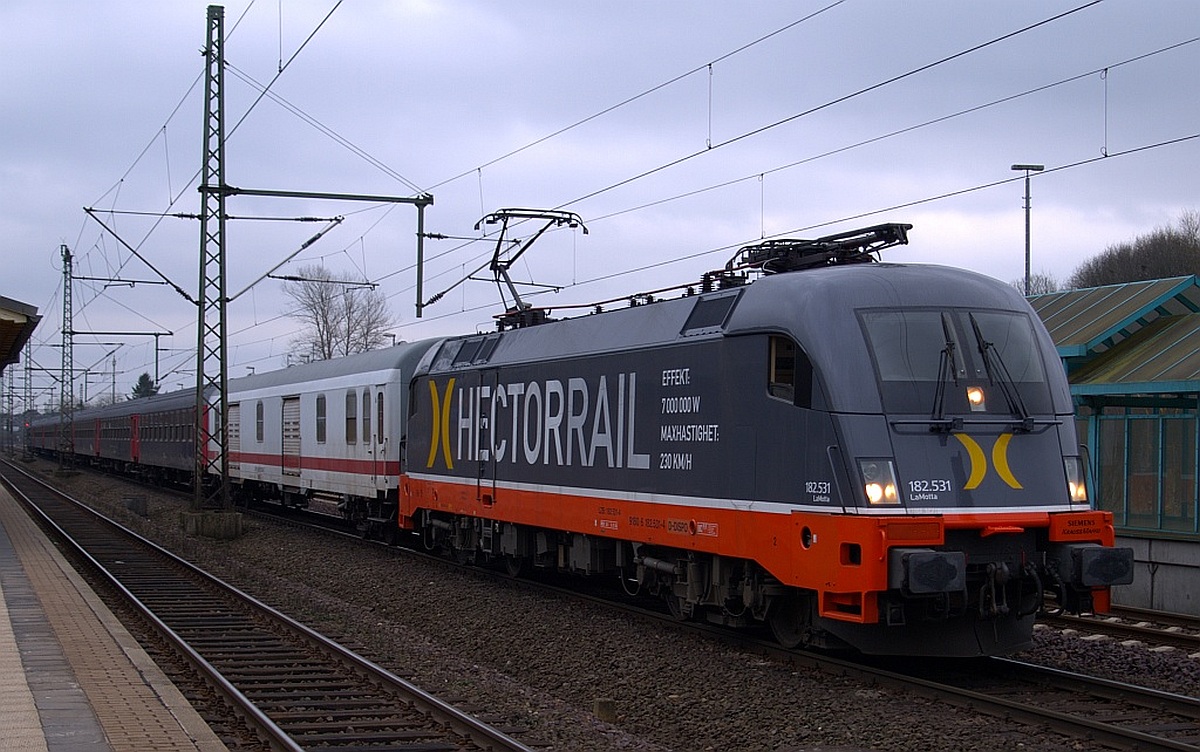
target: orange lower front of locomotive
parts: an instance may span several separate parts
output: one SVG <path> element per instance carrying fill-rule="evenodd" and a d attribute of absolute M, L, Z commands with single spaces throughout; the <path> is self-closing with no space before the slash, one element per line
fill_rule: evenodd
<path fill-rule="evenodd" d="M 563 532 L 608 538 L 660 548 L 754 561 L 783 584 L 817 593 L 820 617 L 872 625 L 880 620 L 879 595 L 889 589 L 889 552 L 896 550 L 925 550 L 945 546 L 947 531 L 972 531 L 981 539 L 1034 532 L 1049 545 L 1087 544 L 1110 547 L 1114 539 L 1111 513 L 1098 511 L 973 513 L 919 516 L 762 511 L 746 508 L 697 506 L 516 489 L 496 489 L 488 485 L 406 476 L 401 480 L 400 527 L 411 530 L 421 510 Z M 1108 587 L 1091 588 L 1092 610 L 1106 611 L 1110 601 Z"/>

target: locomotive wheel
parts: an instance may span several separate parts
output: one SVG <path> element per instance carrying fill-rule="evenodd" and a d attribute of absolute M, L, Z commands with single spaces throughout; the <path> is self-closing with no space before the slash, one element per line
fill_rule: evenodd
<path fill-rule="evenodd" d="M 789 649 L 798 647 L 806 642 L 805 638 L 809 620 L 809 605 L 805 599 L 794 593 L 788 593 L 779 597 L 773 602 L 767 619 L 773 635 L 782 646 Z"/>

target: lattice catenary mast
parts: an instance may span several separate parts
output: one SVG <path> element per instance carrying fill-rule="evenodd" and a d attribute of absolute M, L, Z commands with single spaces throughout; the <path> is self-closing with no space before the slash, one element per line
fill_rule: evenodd
<path fill-rule="evenodd" d="M 230 508 L 228 481 L 228 429 L 225 419 L 228 413 L 226 349 L 225 233 L 224 126 L 223 7 L 214 5 L 207 8 L 206 68 L 204 138 L 201 186 L 201 216 L 198 335 L 196 374 L 196 449 L 192 511 Z M 212 493 L 207 493 L 205 480 L 210 476 L 210 469 L 215 470 L 217 484 Z M 210 400 L 218 413 L 208 417 Z"/>
<path fill-rule="evenodd" d="M 72 254 L 65 244 L 60 247 L 63 265 L 62 357 L 60 385 L 60 416 L 58 441 L 60 469 L 65 469 L 72 464 L 74 451 L 74 427 L 73 418 L 75 405 L 74 394 L 73 349 Z"/>

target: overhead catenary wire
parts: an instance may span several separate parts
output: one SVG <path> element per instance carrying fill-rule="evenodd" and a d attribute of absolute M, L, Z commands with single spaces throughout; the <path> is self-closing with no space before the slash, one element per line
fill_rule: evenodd
<path fill-rule="evenodd" d="M 768 237 L 779 237 L 806 232 L 882 214 L 953 198 L 1020 181 L 1025 178 L 1018 175 L 919 198 L 796 228 L 773 234 Z M 604 274 L 561 286 L 563 290 L 581 287 L 658 269 L 731 251 L 762 238 L 747 238 L 742 240 L 639 266 Z M 1200 132 L 1117 151 L 1052 167 L 1048 166 L 1040 175 L 1047 175 L 1176 145 L 1200 139 Z M 427 317 L 421 323 L 428 324 L 460 314 L 465 311 L 455 311 L 441 316 L 436 315 Z M 493 306 L 489 303 L 467 308 L 465 312 L 478 312 Z M 585 303 L 566 307 L 592 307 L 595 303 Z M 548 293 L 536 291 L 527 297 L 536 297 Z M 407 293 L 406 289 L 397 292 L 396 295 Z M 627 299 L 633 295 L 621 296 Z"/>
<path fill-rule="evenodd" d="M 343 222 L 343 217 L 335 217 L 321 230 L 303 243 L 292 253 L 237 293 L 229 297 L 227 301 L 232 302 L 264 280 L 272 275 L 276 271 L 319 240 L 327 233 Z"/>
<path fill-rule="evenodd" d="M 554 207 L 559 210 L 568 207 L 678 165 L 717 149 L 731 145 L 857 97 L 871 92 L 926 71 L 1054 22 L 1099 4 L 1103 0 L 1092 0 L 1083 4 L 972 46 L 847 94 L 773 122 L 747 131 L 715 144 L 709 140 L 705 147 L 659 166 L 614 183 Z M 705 64 L 621 103 L 553 133 L 470 171 L 433 186 L 437 187 L 471 173 L 481 174 L 482 167 L 487 166 L 569 130 L 661 88 L 679 79 L 707 69 L 710 64 Z M 938 122 L 953 116 L 948 116 L 862 142 L 863 145 L 894 135 Z M 741 47 L 718 60 L 723 59 L 795 25 L 797 21 L 749 44 Z M 761 172 L 754 175 L 719 184 L 723 186 L 766 174 Z M 999 101 L 967 110 L 958 114 L 965 114 L 1006 100 Z M 833 154 L 853 147 L 853 145 L 829 152 Z M 442 295 L 434 295 L 430 302 L 436 302 Z M 834 7 L 836 3 L 821 9 L 819 13 Z M 475 263 L 484 254 L 480 254 L 468 264 Z M 1123 62 L 1130 62 L 1145 56 L 1140 56 Z M 817 156 L 791 165 L 821 157 Z M 810 13 L 803 21 L 815 15 Z M 696 195 L 694 191 L 683 195 Z M 1075 77 L 1081 79 L 1088 73 Z M 611 214 L 604 217 L 615 216 Z"/>
<path fill-rule="evenodd" d="M 112 228 L 106 226 L 92 210 L 84 210 L 132 254 L 113 269 L 110 265 L 111 274 L 117 275 L 131 259 L 137 258 L 188 301 L 195 304 L 195 300 L 180 286 L 171 280 L 157 268 L 141 253 L 140 249 L 168 215 L 166 211 L 159 215 L 157 220 L 135 246 L 116 235 Z M 204 75 L 203 71 L 194 79 L 184 95 L 174 107 L 164 123 L 137 156 L 122 176 L 100 199 L 113 195 L 114 203 L 125 180 L 161 135 L 165 139 L 168 124 L 180 111 Z M 342 2 L 338 0 L 286 62 L 281 64 L 278 71 L 269 84 L 262 88 L 259 96 L 247 109 L 226 135 L 227 140 L 247 118 L 270 88 L 329 20 Z M 195 182 L 202 170 L 198 169 L 180 192 L 169 196 L 168 208 L 177 203 L 187 188 Z M 249 11 L 249 5 L 243 12 L 227 36 L 232 36 Z M 87 305 L 104 294 L 102 290 L 78 307 L 80 311 L 86 310 Z"/>
<path fill-rule="evenodd" d="M 231 63 L 227 61 L 226 66 L 228 70 L 245 83 L 258 91 L 313 128 L 384 174 L 396 180 L 415 194 L 424 192 L 418 185 L 381 160 L 375 157 L 365 150 L 296 105 L 285 99 Z"/>
<path fill-rule="evenodd" d="M 743 132 L 737 135 L 676 158 L 660 165 L 555 206 L 554 209 L 563 209 L 688 162 L 696 158 L 761 134 L 773 129 L 800 119 L 914 76 L 1059 20 L 1098 4 L 1104 0 L 1091 0 L 1079 6 L 912 69 L 775 121 Z"/>
<path fill-rule="evenodd" d="M 252 102 L 241 117 L 225 135 L 227 141 L 242 123 L 246 120 L 270 89 L 328 21 L 341 4 L 341 0 L 337 0 L 335 4 L 299 46 L 288 60 L 279 66 L 278 71 L 269 83 L 261 88 L 259 97 Z M 131 244 L 117 236 L 111 228 L 104 228 L 115 237 L 137 258 L 148 265 L 163 279 L 168 279 L 140 254 L 140 249 L 157 230 L 169 213 L 164 211 L 136 245 Z M 122 177 L 102 198 L 114 192 L 118 193 L 123 181 L 153 144 L 153 138 Z M 195 183 L 202 171 L 203 167 L 196 170 L 183 188 L 168 201 L 168 209 L 177 203 L 189 186 Z M 202 71 L 193 82 L 185 95 L 175 107 L 168 118 L 167 122 L 174 118 L 204 75 Z M 251 4 L 243 12 L 227 36 L 232 36 L 249 11 Z M 169 284 L 191 302 L 196 302 L 175 283 L 169 280 Z M 89 215 L 104 227 L 104 225 L 94 213 L 85 208 Z M 113 273 L 119 273 L 130 260 L 126 259 Z M 84 302 L 81 308 L 85 308 L 94 298 Z M 166 123 L 159 131 L 165 133 Z"/>
<path fill-rule="evenodd" d="M 848 0 L 836 0 L 836 1 L 719 56 L 703 64 L 686 71 L 594 113 L 481 164 L 471 169 L 432 185 L 427 190 L 433 190 L 473 174 L 481 175 L 483 169 L 492 166 L 604 116 L 701 72 L 711 71 L 713 65 L 726 60 L 801 24 L 806 22 L 842 4 Z M 480 188 L 482 205 L 482 182 Z M 487 208 L 481 208 L 485 213 Z"/>
<path fill-rule="evenodd" d="M 827 151 L 774 168 L 668 198 L 600 216 L 598 221 L 679 198 L 693 196 L 706 191 L 756 178 L 813 161 L 818 159 L 916 130 L 1049 89 L 1092 76 L 1103 71 L 1142 60 L 1200 41 L 1199 36 L 1135 56 L 1021 92 L 968 108 L 852 144 Z M 1037 22 L 927 64 L 845 96 L 834 99 L 831 103 L 845 101 L 849 98 L 928 69 L 1033 29 L 1096 4 L 1100 0 L 1096 0 L 1050 18 Z M 722 143 L 727 144 L 797 118 L 824 108 L 827 104 L 785 118 L 772 125 L 760 127 Z M 464 265 L 476 264 L 486 254 L 480 253 Z M 467 280 L 484 267 L 486 262 L 463 277 Z M 430 299 L 429 303 L 436 302 L 445 294 L 445 290 Z M 382 279 L 407 271 L 411 266 L 386 275 Z M 595 195 L 609 189 L 603 189 L 588 195 Z M 611 186 L 623 185 L 625 181 Z M 827 224 L 836 224 L 840 219 Z M 572 205 L 568 203 L 559 207 Z"/>
<path fill-rule="evenodd" d="M 124 180 L 126 180 L 158 139 L 162 137 L 165 144 L 168 125 L 173 121 L 183 107 L 191 97 L 196 88 L 204 78 L 205 72 L 201 69 L 167 116 L 162 124 L 118 180 L 118 181 L 98 198 L 92 202 L 93 205 L 99 203 L 112 192 L 118 191 Z M 254 4 L 251 0 L 226 35 L 227 39 L 234 36 L 238 28 Z M 171 205 L 178 200 L 178 195 L 173 199 L 168 198 Z M 169 175 L 169 160 L 168 163 L 168 183 L 170 182 Z"/>
<path fill-rule="evenodd" d="M 1138 62 L 1200 42 L 1200 35 L 1113 63 L 1002 97 L 865 139 L 767 169 L 685 192 L 591 218 L 591 222 L 599 222 L 618 216 L 727 187 L 752 180 L 760 180 L 764 177 L 845 152 L 919 130 L 954 119 L 1085 79 L 1099 74 L 1107 79 L 1108 72 L 1117 68 Z M 1105 126 L 1103 154 L 1107 152 L 1107 85 L 1105 91 Z"/>

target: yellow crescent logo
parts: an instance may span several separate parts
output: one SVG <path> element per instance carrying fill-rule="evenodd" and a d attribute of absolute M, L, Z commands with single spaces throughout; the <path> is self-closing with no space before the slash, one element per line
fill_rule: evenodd
<path fill-rule="evenodd" d="M 992 461 L 997 473 L 1006 484 L 1012 488 L 1020 490 L 1024 487 L 1017 481 L 1008 464 L 1007 451 L 1008 446 L 1014 434 L 1009 433 L 1003 433 L 997 438 L 992 451 Z"/>
<path fill-rule="evenodd" d="M 987 472 L 988 464 L 983 448 L 969 435 L 956 433 L 954 437 L 960 442 L 967 451 L 971 464 L 971 472 L 963 490 L 974 490 L 981 484 Z M 1019 483 L 1013 474 L 1009 465 L 1007 455 L 1008 446 L 1014 434 L 1008 433 L 1002 433 L 997 439 L 993 446 L 991 454 L 992 462 L 997 474 L 1005 484 L 1014 489 L 1022 490 L 1023 486 Z"/>
<path fill-rule="evenodd" d="M 962 444 L 967 451 L 971 462 L 971 474 L 964 488 L 966 490 L 972 490 L 978 487 L 986 474 L 987 462 L 983 450 L 976 441 L 966 434 L 952 434 Z"/>
<path fill-rule="evenodd" d="M 432 405 L 430 450 L 427 462 L 427 468 L 432 468 L 435 461 L 439 444 L 439 436 L 447 469 L 453 469 L 450 445 L 450 431 L 449 427 L 451 396 L 455 378 L 450 378 L 446 385 L 444 396 L 439 401 L 439 394 L 435 383 L 431 378 L 429 385 Z"/>

